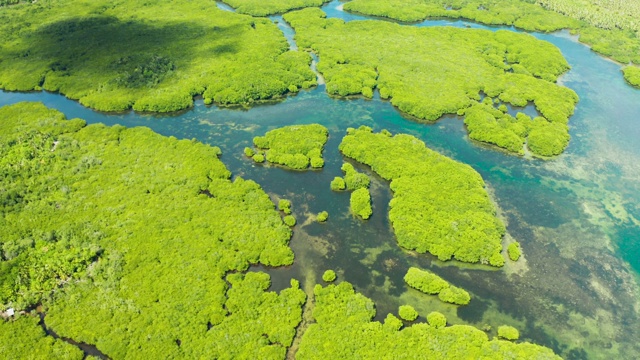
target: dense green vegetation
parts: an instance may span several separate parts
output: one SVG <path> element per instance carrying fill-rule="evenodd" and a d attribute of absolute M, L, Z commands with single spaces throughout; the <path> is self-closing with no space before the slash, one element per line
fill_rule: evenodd
<path fill-rule="evenodd" d="M 58 0 L 0 8 L 0 38 L 4 40 L 0 52 L 0 89 L 24 91 L 45 89 L 59 92 L 72 99 L 77 99 L 85 106 L 104 111 L 120 111 L 132 108 L 138 111 L 167 112 L 192 107 L 194 95 L 203 95 L 206 103 L 214 102 L 224 105 L 248 105 L 260 100 L 276 98 L 288 92 L 316 85 L 316 75 L 308 68 L 312 58 L 304 52 L 291 51 L 281 31 L 269 19 L 259 19 L 218 10 L 214 2 L 169 1 L 163 0 L 114 2 L 103 0 Z"/>
<path fill-rule="evenodd" d="M 331 182 L 330 184 L 331 190 L 336 191 L 341 191 L 346 189 L 346 185 L 345 180 L 341 177 L 335 177 Z"/>
<path fill-rule="evenodd" d="M 540 31 L 549 32 L 578 26 L 580 22 L 545 9 L 531 2 L 514 0 L 456 0 L 452 1 L 434 0 L 393 0 L 389 1 L 373 0 L 354 0 L 344 5 L 345 10 L 371 15 L 387 17 L 403 21 L 417 21 L 429 18 L 463 18 L 490 25 L 512 25 L 530 31 Z"/>
<path fill-rule="evenodd" d="M 4 359 L 58 359 L 79 360 L 83 359 L 84 355 L 78 348 L 61 340 L 57 340 L 46 335 L 44 331 L 38 324 L 40 318 L 29 316 L 21 316 L 16 319 L 7 321 L 0 319 L 0 357 Z"/>
<path fill-rule="evenodd" d="M 223 0 L 223 2 L 234 8 L 239 13 L 257 16 L 264 16 L 282 13 L 295 9 L 299 9 L 307 7 L 319 7 L 330 0 Z"/>
<path fill-rule="evenodd" d="M 369 177 L 365 174 L 359 172 L 354 168 L 352 164 L 348 163 L 344 163 L 341 168 L 344 174 L 344 183 L 347 190 L 351 191 L 363 188 L 368 188 L 370 185 L 370 181 Z M 338 180 L 336 186 L 340 185 Z"/>
<path fill-rule="evenodd" d="M 295 226 L 297 222 L 294 216 L 292 215 L 286 215 L 283 219 L 284 223 L 288 226 L 291 227 Z"/>
<path fill-rule="evenodd" d="M 369 218 L 372 214 L 371 200 L 371 196 L 368 188 L 364 187 L 355 190 L 351 193 L 350 200 L 350 208 L 353 213 L 358 216 L 365 220 Z"/>
<path fill-rule="evenodd" d="M 400 317 L 401 318 L 407 321 L 414 321 L 418 316 L 418 312 L 412 306 L 408 305 L 401 305 L 399 308 L 398 313 Z"/>
<path fill-rule="evenodd" d="M 337 277 L 335 272 L 332 270 L 327 270 L 323 273 L 322 280 L 326 282 L 331 282 L 335 281 Z"/>
<path fill-rule="evenodd" d="M 508 340 L 515 340 L 519 339 L 519 333 L 517 329 L 513 327 L 504 325 L 498 327 L 498 332 L 497 330 L 498 337 Z"/>
<path fill-rule="evenodd" d="M 463 289 L 451 285 L 445 280 L 433 273 L 426 270 L 422 270 L 411 266 L 404 278 L 405 282 L 410 286 L 424 293 L 433 295 L 438 294 L 439 299 L 444 302 L 460 305 L 467 305 L 470 301 L 470 295 Z"/>
<path fill-rule="evenodd" d="M 624 68 L 623 67 L 623 72 L 625 80 L 630 84 L 636 87 L 640 87 L 640 68 L 638 67 L 632 66 L 628 66 Z"/>
<path fill-rule="evenodd" d="M 324 166 L 324 161 L 322 157 L 323 148 L 328 138 L 328 130 L 320 124 L 311 124 L 309 125 L 293 125 L 283 127 L 269 131 L 263 136 L 258 136 L 253 139 L 254 144 L 257 148 L 262 149 L 266 152 L 266 160 L 271 163 L 280 164 L 295 169 L 302 170 L 308 168 L 310 164 L 312 168 L 320 168 Z"/>
<path fill-rule="evenodd" d="M 293 263 L 293 253 L 287 245 L 292 231 L 285 225 L 268 196 L 255 182 L 236 177 L 232 183 L 229 172 L 218 158 L 221 150 L 194 141 L 163 137 L 145 128 L 107 127 L 103 125 L 86 126 L 82 120 L 64 120 L 63 115 L 36 103 L 21 103 L 0 109 L 0 247 L 0 309 L 11 307 L 20 310 L 42 302 L 47 313 L 47 324 L 61 336 L 95 345 L 110 358 L 283 358 L 300 322 L 305 295 L 296 281 L 278 294 L 265 291 L 270 285 L 269 275 L 261 273 L 242 274 L 251 264 L 286 265 Z M 28 358 L 28 353 L 17 353 L 17 358 Z"/>
<path fill-rule="evenodd" d="M 580 41 L 591 46 L 593 50 L 625 64 L 631 62 L 640 64 L 640 37 L 637 33 L 640 29 L 640 21 L 637 15 L 640 11 L 640 0 L 624 1 L 600 0 L 596 1 L 576 0 L 490 0 L 483 1 L 467 0 L 444 1 L 440 0 L 354 0 L 344 5 L 345 10 L 371 15 L 387 17 L 403 21 L 416 21 L 428 18 L 438 18 L 443 17 L 456 19 L 462 18 L 489 25 L 512 25 L 530 31 L 540 31 L 547 32 L 563 29 L 569 29 L 580 34 Z"/>
<path fill-rule="evenodd" d="M 455 259 L 466 262 L 480 262 L 498 266 L 503 266 L 501 238 L 505 231 L 504 225 L 496 216 L 495 209 L 484 187 L 484 183 L 480 175 L 468 165 L 458 163 L 427 148 L 424 143 L 415 137 L 404 134 L 392 136 L 382 133 L 373 133 L 370 128 L 348 129 L 339 147 L 343 154 L 371 167 L 373 171 L 383 178 L 391 181 L 390 185 L 393 195 L 390 205 L 389 215 L 399 246 L 422 253 L 428 252 L 443 260 Z"/>
<path fill-rule="evenodd" d="M 280 199 L 278 202 L 278 209 L 288 215 L 291 214 L 291 201 L 284 199 Z"/>
<path fill-rule="evenodd" d="M 329 215 L 327 211 L 323 211 L 319 213 L 318 212 L 316 219 L 319 222 L 326 222 L 328 218 Z"/>
<path fill-rule="evenodd" d="M 512 261 L 516 261 L 520 258 L 521 254 L 521 250 L 520 245 L 518 242 L 514 242 L 510 244 L 509 244 L 507 248 L 508 255 L 509 257 Z"/>
<path fill-rule="evenodd" d="M 337 19 L 324 19 L 325 14 L 320 9 L 306 9 L 286 14 L 285 18 L 295 29 L 298 46 L 317 52 L 320 58 L 318 70 L 324 74 L 328 93 L 335 95 L 371 94 L 373 88 L 379 89 L 381 97 L 389 100 L 402 111 L 425 121 L 434 121 L 446 114 L 464 114 L 464 110 L 479 102 L 482 93 L 518 107 L 533 103 L 545 121 L 537 124 L 540 129 L 533 133 L 517 132 L 512 128 L 504 129 L 500 121 L 491 118 L 473 122 L 477 140 L 490 142 L 520 154 L 523 141 L 518 148 L 516 142 L 528 136 L 535 138 L 529 148 L 535 154 L 546 156 L 560 153 L 567 144 L 556 140 L 568 138 L 566 125 L 575 108 L 578 98 L 574 91 L 554 83 L 560 75 L 569 69 L 569 65 L 555 46 L 526 34 L 520 34 L 509 31 L 492 31 L 443 27 L 414 28 L 382 21 L 355 21 L 346 23 Z M 501 130 L 500 139 L 493 139 L 479 134 L 489 134 L 497 129 Z"/>
<path fill-rule="evenodd" d="M 384 324 L 371 321 L 376 312 L 373 302 L 362 295 L 355 292 L 350 283 L 344 282 L 337 285 L 316 286 L 314 290 L 315 300 L 313 315 L 316 322 L 311 324 L 302 337 L 296 359 L 356 359 L 379 359 L 381 354 L 390 359 L 415 359 L 418 353 L 420 358 L 433 359 L 477 359 L 481 360 L 504 359 L 560 359 L 550 349 L 528 343 L 516 344 L 510 341 L 490 340 L 484 332 L 467 325 L 443 326 L 443 317 L 430 314 L 428 318 L 431 325 L 423 323 L 413 325 L 400 330 L 402 324 L 394 315 L 387 316 Z"/>
<path fill-rule="evenodd" d="M 427 316 L 427 320 L 429 324 L 430 325 L 436 329 L 441 328 L 446 326 L 447 322 L 447 320 L 445 316 L 439 312 L 435 311 L 430 313 Z"/>

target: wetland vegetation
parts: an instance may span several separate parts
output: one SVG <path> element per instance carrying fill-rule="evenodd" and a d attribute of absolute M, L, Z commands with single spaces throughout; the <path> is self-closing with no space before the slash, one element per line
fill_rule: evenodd
<path fill-rule="evenodd" d="M 530 139 L 529 150 L 539 156 L 559 155 L 568 145 L 568 119 L 573 113 L 578 97 L 575 92 L 556 83 L 557 78 L 570 68 L 557 47 L 526 34 L 519 34 L 508 31 L 491 32 L 486 30 L 458 29 L 450 27 L 424 28 L 409 27 L 382 21 L 358 21 L 346 23 L 337 19 L 326 19 L 321 9 L 305 9 L 286 14 L 284 18 L 295 28 L 298 46 L 315 52 L 321 58 L 317 69 L 325 76 L 327 93 L 338 96 L 361 95 L 371 98 L 375 88 L 379 89 L 381 98 L 388 99 L 400 110 L 421 120 L 432 122 L 447 114 L 465 114 L 468 108 L 481 109 L 477 105 L 483 94 L 519 108 L 533 102 L 540 115 L 536 122 L 524 117 L 497 118 L 486 111 L 470 113 L 475 139 L 491 143 L 516 153 L 522 153 L 525 140 Z"/>
<path fill-rule="evenodd" d="M 0 87 L 40 79 L 31 89 L 56 90 L 88 106 L 153 112 L 196 106 L 191 111 L 163 116 L 129 112 L 109 115 L 88 111 L 77 104 L 47 92 L 0 93 L 0 104 L 39 99 L 61 112 L 30 102 L 0 108 L 0 358 L 266 358 L 413 357 L 624 359 L 638 353 L 638 133 L 630 121 L 639 110 L 630 86 L 623 84 L 619 68 L 571 42 L 566 32 L 530 35 L 436 27 L 422 30 L 385 21 L 349 22 L 326 18 L 317 8 L 285 15 L 294 21 L 301 47 L 315 52 L 319 75 L 310 57 L 297 49 L 292 31 L 280 16 L 267 19 L 217 11 L 214 3 L 115 1 L 110 3 L 63 0 L 15 4 L 13 0 L 0 0 Z M 445 8 L 451 18 L 548 32 L 562 27 L 578 31 L 594 50 L 625 63 L 638 63 L 636 1 L 625 7 L 610 1 L 489 1 L 474 9 L 474 1 L 460 0 Z M 305 158 L 318 171 L 264 165 L 270 150 L 250 147 L 254 137 L 284 130 L 288 126 L 323 126 L 319 156 Z M 411 84 L 412 79 L 424 80 L 424 71 L 435 79 L 450 77 L 463 87 L 466 103 L 432 119 L 416 116 L 409 122 L 380 98 L 399 103 L 454 95 L 445 83 Z M 313 1 L 231 1 L 238 11 L 264 15 L 320 4 Z M 414 269 L 426 269 L 445 283 L 437 298 L 410 289 L 402 277 Z M 409 252 L 397 236 L 421 241 L 420 213 L 436 220 L 435 235 Z M 554 157 L 550 162 L 527 161 L 469 143 L 468 138 L 496 146 L 516 155 Z M 396 12 L 440 3 L 435 0 L 387 2 Z M 346 20 L 364 18 L 342 12 L 337 0 L 322 7 L 327 16 Z M 314 138 L 316 135 L 282 136 L 275 146 L 290 147 Z M 349 214 L 357 192 L 363 200 L 356 208 L 369 208 L 367 222 Z M 630 64 L 623 71 L 628 84 L 634 84 L 638 68 Z M 265 100 L 296 94 L 281 103 L 252 107 Z M 474 240 L 453 248 L 439 246 L 453 240 Z M 482 27 L 462 21 L 446 23 L 461 27 Z M 424 67 L 410 56 L 417 54 L 432 67 Z M 378 7 L 384 1 L 351 1 Z M 222 109 L 214 105 L 241 105 L 244 109 Z M 447 53 L 449 63 L 430 53 Z"/>

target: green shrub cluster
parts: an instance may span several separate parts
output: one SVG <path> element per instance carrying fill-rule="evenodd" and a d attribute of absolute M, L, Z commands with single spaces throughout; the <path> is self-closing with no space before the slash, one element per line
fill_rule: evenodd
<path fill-rule="evenodd" d="M 371 200 L 371 196 L 368 188 L 363 187 L 355 190 L 351 193 L 350 200 L 350 207 L 352 212 L 356 215 L 360 217 L 365 220 L 369 218 L 372 214 Z"/>
<path fill-rule="evenodd" d="M 239 13 L 257 16 L 264 16 L 283 13 L 291 10 L 309 7 L 319 7 L 330 0 L 223 0 L 223 2 L 231 6 Z"/>
<path fill-rule="evenodd" d="M 445 280 L 433 273 L 426 270 L 422 270 L 411 266 L 404 278 L 405 282 L 410 286 L 424 293 L 433 295 L 438 294 L 439 299 L 444 302 L 460 305 L 467 305 L 470 301 L 470 295 L 463 289 L 451 285 Z"/>
<path fill-rule="evenodd" d="M 323 211 L 317 214 L 316 220 L 319 222 L 326 222 L 328 218 L 329 215 L 327 211 Z"/>
<path fill-rule="evenodd" d="M 306 52 L 292 51 L 281 31 L 269 19 L 253 18 L 217 9 L 215 2 L 197 3 L 184 0 L 172 1 L 163 0 L 114 2 L 108 1 L 57 0 L 35 2 L 26 6 L 0 7 L 0 38 L 4 40 L 0 53 L 0 88 L 13 91 L 45 90 L 58 92 L 87 106 L 102 111 L 121 111 L 133 108 L 137 111 L 168 112 L 192 107 L 194 95 L 202 95 L 206 104 L 214 102 L 223 105 L 249 105 L 262 100 L 272 99 L 316 84 L 316 74 L 308 67 L 312 60 Z"/>
<path fill-rule="evenodd" d="M 491 25 L 512 25 L 530 31 L 554 32 L 561 29 L 579 26 L 579 22 L 570 18 L 544 8 L 529 1 L 509 0 L 487 0 L 483 1 L 471 0 L 446 1 L 440 0 L 393 0 L 389 1 L 373 0 L 355 0 L 344 5 L 344 10 L 370 15 L 387 17 L 398 20 L 410 22 L 423 20 L 429 18 L 439 18 L 468 19 L 480 23 Z"/>
<path fill-rule="evenodd" d="M 496 339 L 490 341 L 485 332 L 467 325 L 442 326 L 446 321 L 443 316 L 430 315 L 431 324 L 419 323 L 401 329 L 402 325 L 401 321 L 393 315 L 388 315 L 383 324 L 372 320 L 376 313 L 373 302 L 362 295 L 355 292 L 351 284 L 344 282 L 337 285 L 315 286 L 315 306 L 312 313 L 314 320 L 303 335 L 296 355 L 296 359 L 377 359 L 382 357 L 392 359 L 420 358 L 431 359 L 476 359 L 483 360 L 516 358 L 521 359 L 561 359 L 550 349 L 525 342 L 520 344 Z"/>
<path fill-rule="evenodd" d="M 560 121 L 554 122 L 540 116 L 532 119 L 525 114 L 520 112 L 514 117 L 507 113 L 505 109 L 496 109 L 490 100 L 486 102 L 477 103 L 466 109 L 460 111 L 459 113 L 465 116 L 464 121 L 471 139 L 495 145 L 511 152 L 523 155 L 525 142 L 533 154 L 539 156 L 552 156 L 561 154 L 568 145 L 570 139 L 569 130 L 563 116 L 559 116 Z M 557 118 L 550 115 L 549 118 Z"/>
<path fill-rule="evenodd" d="M 286 14 L 285 19 L 295 28 L 298 45 L 319 54 L 318 70 L 325 76 L 327 90 L 330 94 L 343 96 L 364 93 L 363 89 L 379 88 L 381 98 L 388 99 L 401 111 L 426 121 L 435 121 L 445 114 L 454 114 L 477 103 L 481 92 L 515 106 L 525 106 L 531 101 L 543 117 L 552 124 L 537 132 L 535 137 L 538 146 L 530 146 L 533 152 L 551 153 L 545 148 L 550 146 L 557 152 L 556 138 L 566 133 L 566 125 L 579 98 L 574 91 L 556 84 L 557 77 L 570 68 L 557 47 L 528 35 L 504 30 L 493 32 L 486 30 L 462 29 L 451 27 L 412 27 L 381 21 L 364 21 L 346 22 L 336 19 L 324 19 L 325 14 L 320 9 L 305 9 Z M 518 143 L 522 136 L 506 122 L 488 119 L 474 122 L 476 138 L 498 144 L 514 152 L 521 152 Z M 500 134 L 493 137 L 486 135 L 500 129 Z M 540 144 L 548 137 L 548 143 Z"/>
<path fill-rule="evenodd" d="M 390 137 L 381 133 L 372 133 L 370 128 L 362 127 L 358 129 L 348 129 L 348 133 L 343 139 L 339 147 L 343 154 L 371 167 L 371 169 L 383 178 L 391 181 L 390 185 L 393 195 L 390 205 L 389 217 L 395 232 L 398 243 L 402 247 L 422 253 L 429 252 L 444 261 L 453 258 L 466 262 L 480 262 L 498 266 L 503 266 L 501 238 L 505 231 L 504 225 L 496 216 L 495 208 L 486 191 L 481 176 L 469 166 L 450 159 L 427 148 L 423 142 L 412 136 L 401 134 Z"/>
<path fill-rule="evenodd" d="M 252 148 L 246 147 L 244 149 L 244 153 L 246 157 L 252 158 L 256 153 Z"/>
<path fill-rule="evenodd" d="M 327 270 L 323 273 L 322 279 L 326 282 L 332 282 L 336 280 L 336 273 L 332 270 Z"/>
<path fill-rule="evenodd" d="M 498 327 L 498 337 L 503 339 L 510 340 L 515 340 L 519 339 L 519 331 L 515 328 L 511 326 L 504 325 Z"/>
<path fill-rule="evenodd" d="M 447 323 L 447 320 L 445 316 L 439 312 L 433 311 L 435 312 L 428 313 L 427 317 L 428 324 L 437 329 L 445 327 Z"/>
<path fill-rule="evenodd" d="M 330 184 L 331 190 L 336 191 L 341 191 L 346 189 L 346 184 L 345 180 L 341 177 L 335 177 L 331 182 Z"/>
<path fill-rule="evenodd" d="M 341 169 L 345 175 L 344 178 L 344 182 L 347 190 L 352 191 L 362 188 L 368 188 L 370 185 L 370 181 L 369 177 L 365 174 L 359 172 L 354 168 L 352 164 L 348 163 L 344 163 L 341 168 Z"/>
<path fill-rule="evenodd" d="M 628 66 L 622 69 L 623 72 L 625 80 L 630 84 L 636 87 L 640 88 L 640 67 L 632 66 Z"/>
<path fill-rule="evenodd" d="M 508 255 L 509 257 L 512 261 L 516 261 L 520 258 L 521 254 L 521 248 L 519 243 L 518 242 L 514 242 L 510 244 L 509 244 L 507 248 Z"/>
<path fill-rule="evenodd" d="M 284 199 L 280 199 L 278 203 L 278 209 L 288 215 L 291 214 L 291 202 L 288 200 Z"/>
<path fill-rule="evenodd" d="M 265 150 L 266 154 L 266 160 L 272 163 L 283 165 L 295 169 L 301 170 L 306 169 L 311 165 L 312 168 L 320 168 L 324 166 L 324 161 L 322 157 L 322 152 L 325 144 L 328 138 L 328 131 L 324 126 L 317 124 L 311 124 L 309 125 L 293 125 L 283 127 L 269 131 L 263 136 L 258 136 L 253 139 L 254 144 L 257 148 Z"/>
<path fill-rule="evenodd" d="M 0 319 L 0 357 L 4 359 L 57 359 L 80 360 L 84 358 L 84 354 L 80 349 L 61 340 L 46 335 L 46 334 L 39 324 L 39 318 L 30 316 L 21 316 L 14 320 L 8 320 Z"/>
<path fill-rule="evenodd" d="M 296 225 L 296 220 L 294 216 L 292 215 L 286 215 L 283 219 L 284 222 L 287 226 L 292 227 Z"/>
<path fill-rule="evenodd" d="M 595 51 L 625 64 L 632 62 L 640 65 L 640 37 L 636 34 L 640 27 L 640 21 L 637 16 L 640 11 L 640 1 L 602 1 L 586 2 L 582 0 L 487 0 L 483 1 L 471 0 L 459 0 L 454 2 L 438 0 L 355 0 L 346 4 L 343 9 L 368 15 L 381 16 L 403 21 L 416 21 L 428 18 L 441 18 L 466 19 L 489 25 L 511 25 L 529 31 L 551 32 L 562 29 L 569 29 L 580 34 L 580 41 L 590 46 Z"/>
<path fill-rule="evenodd" d="M 407 321 L 413 321 L 418 317 L 418 313 L 412 306 L 408 305 L 400 305 L 398 313 L 400 317 L 401 318 Z"/>
<path fill-rule="evenodd" d="M 18 310 L 42 303 L 47 313 L 47 324 L 61 336 L 94 345 L 112 359 L 137 357 L 158 358 L 284 358 L 300 321 L 305 295 L 296 281 L 278 294 L 266 291 L 270 283 L 269 275 L 261 273 L 242 274 L 252 264 L 278 266 L 292 264 L 294 255 L 288 245 L 292 230 L 285 225 L 269 196 L 254 182 L 238 177 L 230 181 L 230 173 L 218 158 L 221 150 L 198 142 L 161 136 L 146 128 L 109 127 L 99 124 L 87 126 L 80 120 L 64 120 L 63 114 L 36 103 L 22 103 L 0 108 L 0 222 L 0 309 L 12 307 Z M 39 335 L 2 323 L 1 337 L 18 330 L 14 336 L 31 336 L 40 343 Z M 0 351 L 14 345 L 2 341 Z"/>

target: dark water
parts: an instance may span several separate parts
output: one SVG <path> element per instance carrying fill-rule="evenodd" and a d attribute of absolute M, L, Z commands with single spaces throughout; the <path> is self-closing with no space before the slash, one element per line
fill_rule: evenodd
<path fill-rule="evenodd" d="M 253 268 L 272 274 L 272 290 L 287 287 L 291 278 L 299 278 L 308 292 L 326 269 L 335 269 L 340 280 L 347 280 L 376 302 L 379 320 L 402 304 L 412 304 L 423 316 L 434 309 L 446 314 L 450 323 L 483 326 L 513 325 L 521 330 L 522 338 L 551 347 L 567 359 L 635 358 L 640 349 L 636 339 L 640 338 L 638 275 L 640 268 L 640 92 L 626 85 L 620 73 L 620 66 L 598 56 L 564 32 L 534 35 L 558 46 L 573 68 L 560 81 L 577 92 L 581 100 L 570 122 L 572 140 L 564 155 L 548 162 L 511 156 L 469 140 L 460 117 L 447 116 L 431 126 L 407 120 L 386 101 L 357 99 L 344 100 L 329 98 L 322 86 L 275 104 L 258 106 L 246 111 L 207 107 L 200 100 L 192 110 L 173 115 L 99 114 L 53 93 L 0 93 L 0 106 L 21 101 L 40 101 L 65 113 L 69 118 L 78 117 L 94 123 L 146 126 L 163 135 L 195 139 L 222 148 L 222 160 L 235 175 L 255 180 L 274 198 L 290 198 L 297 221 L 291 245 L 297 255 L 295 265 L 275 269 Z M 366 222 L 349 215 L 349 194 L 332 192 L 328 187 L 332 178 L 341 175 L 340 167 L 345 160 L 336 149 L 347 128 L 362 125 L 415 135 L 426 142 L 429 147 L 475 168 L 484 178 L 508 225 L 507 241 L 514 239 L 521 243 L 525 258 L 500 270 L 452 262 L 443 263 L 429 256 L 404 251 L 397 246 L 387 218 L 388 202 L 392 195 L 386 182 L 361 165 L 356 167 L 372 176 L 373 216 Z M 330 138 L 324 153 L 326 164 L 324 170 L 300 172 L 253 163 L 242 156 L 242 148 L 250 146 L 252 137 L 282 125 L 320 123 L 330 129 Z M 473 299 L 468 306 L 458 308 L 407 288 L 401 279 L 410 265 L 429 268 L 451 282 L 472 292 Z M 425 21 L 414 26 L 452 26 L 497 29 L 461 21 Z M 339 11 L 337 1 L 323 7 L 329 16 L 357 20 L 364 18 Z M 324 210 L 329 211 L 329 220 L 322 225 L 313 221 L 313 215 Z M 275 18 L 293 46 L 292 32 L 279 17 Z"/>

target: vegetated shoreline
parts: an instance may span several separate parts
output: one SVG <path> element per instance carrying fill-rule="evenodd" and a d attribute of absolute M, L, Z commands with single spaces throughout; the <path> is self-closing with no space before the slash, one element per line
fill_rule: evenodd
<path fill-rule="evenodd" d="M 593 44 L 582 40 L 580 30 L 584 29 L 584 26 L 577 28 L 565 27 L 549 31 L 539 30 L 530 30 L 513 24 L 509 25 L 505 24 L 504 25 L 484 23 L 468 17 L 461 16 L 456 18 L 452 17 L 440 16 L 426 17 L 422 20 L 410 21 L 406 21 L 394 18 L 388 15 L 373 15 L 355 10 L 341 8 L 340 10 L 344 12 L 366 17 L 372 20 L 381 20 L 396 23 L 401 25 L 412 26 L 420 24 L 429 21 L 463 21 L 485 26 L 496 29 L 511 29 L 530 34 L 547 34 L 551 35 L 566 31 L 574 37 L 576 42 L 588 48 L 593 52 L 604 59 L 609 60 L 621 66 L 629 66 L 640 67 L 640 65 L 630 61 L 626 63 L 615 59 L 613 55 L 608 55 L 594 49 Z M 629 82 L 627 78 L 623 76 L 629 86 L 636 88 L 640 88 L 640 86 Z M 597 28 L 601 30 L 610 31 L 613 29 Z M 569 17 L 568 15 L 558 12 L 555 13 Z M 543 9 L 555 12 L 546 8 L 542 6 Z M 619 28 L 614 29 L 623 30 Z"/>

